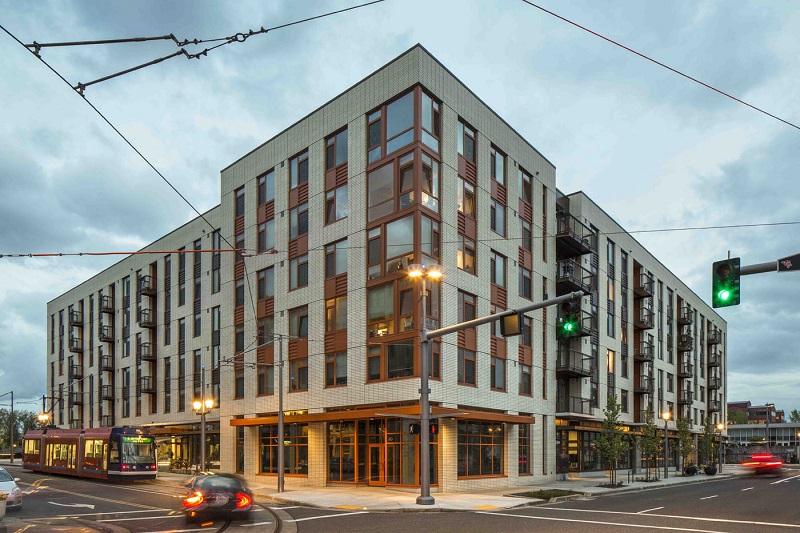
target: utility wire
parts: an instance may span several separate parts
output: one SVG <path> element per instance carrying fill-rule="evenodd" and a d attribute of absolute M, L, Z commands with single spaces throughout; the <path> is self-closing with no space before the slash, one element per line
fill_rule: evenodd
<path fill-rule="evenodd" d="M 596 36 L 642 58 L 690 80 L 722 95 L 779 121 L 800 131 L 800 126 L 792 123 L 721 90 L 714 87 L 678 70 L 637 51 L 579 24 L 544 8 L 528 0 L 521 0 L 525 3 L 548 14 Z"/>

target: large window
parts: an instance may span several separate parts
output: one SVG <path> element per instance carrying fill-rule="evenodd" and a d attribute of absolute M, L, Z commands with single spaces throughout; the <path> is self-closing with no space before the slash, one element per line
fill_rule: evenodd
<path fill-rule="evenodd" d="M 308 182 L 309 171 L 308 164 L 308 151 L 306 150 L 290 159 L 289 171 L 290 175 L 290 188 L 294 188 L 304 183 Z"/>
<path fill-rule="evenodd" d="M 326 355 L 325 372 L 325 386 L 328 387 L 347 385 L 347 351 L 341 351 L 339 352 Z"/>
<path fill-rule="evenodd" d="M 347 128 L 335 134 L 326 139 L 326 170 L 329 170 L 348 161 L 348 133 Z"/>
<path fill-rule="evenodd" d="M 258 346 L 264 346 L 271 342 L 272 342 L 274 334 L 274 316 L 268 316 L 257 319 L 257 342 Z"/>
<path fill-rule="evenodd" d="M 413 167 L 414 159 L 414 152 L 402 156 L 399 160 L 393 161 L 372 171 L 368 175 L 368 221 L 372 221 L 413 205 L 414 171 Z M 400 169 L 395 173 L 395 168 Z"/>
<path fill-rule="evenodd" d="M 492 356 L 491 359 L 490 382 L 490 388 L 494 390 L 505 391 L 506 389 L 506 362 L 504 358 Z"/>
<path fill-rule="evenodd" d="M 235 281 L 235 306 L 240 306 L 244 305 L 245 301 L 245 294 L 244 283 L 245 283 L 244 279 L 240 279 Z"/>
<path fill-rule="evenodd" d="M 526 396 L 532 396 L 532 369 L 530 365 L 519 363 L 519 394 Z"/>
<path fill-rule="evenodd" d="M 490 282 L 501 287 L 506 287 L 505 277 L 506 268 L 506 258 L 493 250 L 490 252 Z"/>
<path fill-rule="evenodd" d="M 368 162 L 373 162 L 411 143 L 414 139 L 414 91 L 412 90 L 384 107 L 368 115 Z M 385 121 L 385 131 L 383 126 Z"/>
<path fill-rule="evenodd" d="M 475 162 L 475 154 L 476 134 L 475 130 L 465 124 L 460 119 L 457 124 L 457 145 L 458 153 L 464 157 L 469 161 Z"/>
<path fill-rule="evenodd" d="M 439 203 L 438 199 L 440 195 L 439 176 L 439 163 L 435 161 L 429 156 L 423 153 L 421 158 L 422 160 L 422 193 L 421 204 L 430 209 L 437 212 L 439 211 Z"/>
<path fill-rule="evenodd" d="M 475 218 L 475 211 L 476 199 L 474 186 L 460 177 L 458 179 L 458 211 L 462 212 L 465 215 Z"/>
<path fill-rule="evenodd" d="M 385 227 L 386 233 L 386 271 L 387 273 L 399 270 L 405 270 L 409 264 L 413 261 L 414 219 L 413 214 L 387 223 Z"/>
<path fill-rule="evenodd" d="M 326 300 L 326 312 L 325 329 L 326 333 L 332 333 L 336 331 L 347 329 L 347 296 L 341 296 L 339 297 Z"/>
<path fill-rule="evenodd" d="M 346 273 L 348 269 L 348 241 L 345 239 L 334 243 L 326 245 L 325 252 L 325 277 L 328 278 Z"/>
<path fill-rule="evenodd" d="M 289 388 L 290 392 L 297 391 L 304 391 L 308 390 L 308 357 L 289 360 L 289 373 L 290 383 Z"/>
<path fill-rule="evenodd" d="M 257 271 L 257 296 L 259 300 L 274 296 L 274 269 L 272 267 L 271 267 Z"/>
<path fill-rule="evenodd" d="M 325 225 L 330 224 L 348 216 L 349 212 L 348 201 L 348 186 L 345 184 L 335 189 L 327 191 L 326 196 Z"/>
<path fill-rule="evenodd" d="M 258 225 L 258 252 L 264 252 L 275 248 L 275 221 L 273 219 Z"/>
<path fill-rule="evenodd" d="M 437 260 L 440 258 L 440 233 L 439 222 L 424 215 L 421 218 L 422 229 L 421 234 L 421 249 L 422 253 Z"/>
<path fill-rule="evenodd" d="M 492 147 L 490 153 L 490 175 L 493 180 L 497 181 L 500 185 L 505 186 L 506 184 L 506 172 L 505 155 L 494 147 Z"/>
<path fill-rule="evenodd" d="M 476 274 L 476 245 L 475 241 L 465 236 L 459 234 L 458 239 L 458 243 L 457 262 L 458 268 L 466 271 L 472 274 Z"/>
<path fill-rule="evenodd" d="M 414 352 L 412 339 L 405 341 L 400 341 L 389 344 L 385 346 L 387 353 L 387 378 L 391 379 L 395 378 L 406 377 L 414 375 Z"/>
<path fill-rule="evenodd" d="M 278 474 L 278 448 L 279 438 L 283 438 L 284 446 L 284 473 L 294 475 L 308 475 L 308 424 L 286 424 L 284 428 L 284 436 L 279 437 L 277 425 L 260 426 L 260 469 L 261 473 Z"/>
<path fill-rule="evenodd" d="M 245 191 L 243 186 L 235 191 L 235 217 L 243 216 L 245 211 Z"/>
<path fill-rule="evenodd" d="M 440 123 L 440 106 L 438 102 L 434 100 L 424 92 L 422 92 L 422 142 L 435 151 L 439 153 Z"/>
<path fill-rule="evenodd" d="M 294 259 L 290 260 L 290 291 L 299 288 L 308 286 L 308 255 L 306 254 Z"/>
<path fill-rule="evenodd" d="M 274 178 L 275 174 L 273 169 L 258 178 L 257 187 L 258 204 L 260 205 L 274 199 Z"/>
<path fill-rule="evenodd" d="M 351 482 L 355 481 L 356 464 L 356 446 L 357 438 L 355 421 L 328 422 L 328 464 L 329 472 L 328 481 L 340 481 Z M 359 477 L 364 475 L 362 462 L 362 469 L 359 473 Z"/>
<path fill-rule="evenodd" d="M 458 348 L 458 383 L 468 385 L 476 385 L 476 356 L 475 352 L 464 348 Z"/>
<path fill-rule="evenodd" d="M 506 206 L 494 199 L 492 199 L 490 205 L 490 222 L 492 231 L 502 236 L 505 236 Z"/>
<path fill-rule="evenodd" d="M 469 421 L 458 421 L 458 477 L 479 476 L 500 476 L 504 474 L 504 425 L 500 423 Z"/>
<path fill-rule="evenodd" d="M 306 306 L 296 308 L 289 310 L 289 326 L 290 328 L 289 335 L 295 337 L 304 338 L 308 336 L 308 310 Z"/>
<path fill-rule="evenodd" d="M 519 295 L 524 298 L 528 299 L 532 299 L 532 272 L 524 267 L 520 266 L 519 269 Z"/>
<path fill-rule="evenodd" d="M 274 366 L 262 364 L 258 366 L 257 373 L 257 394 L 261 396 L 268 395 L 274 395 Z"/>
<path fill-rule="evenodd" d="M 308 233 L 308 222 L 309 218 L 308 203 L 304 203 L 290 210 L 290 239 L 294 239 Z"/>
<path fill-rule="evenodd" d="M 394 333 L 394 286 L 392 282 L 381 286 L 370 288 L 367 293 L 368 333 L 370 337 L 381 336 Z"/>
<path fill-rule="evenodd" d="M 531 426 L 528 424 L 518 424 L 518 473 L 521 475 L 528 475 L 532 474 L 532 464 L 533 457 L 531 451 Z"/>
<path fill-rule="evenodd" d="M 529 174 L 520 167 L 518 167 L 517 174 L 517 178 L 519 194 L 520 199 L 521 199 L 528 204 L 532 205 L 532 176 Z"/>

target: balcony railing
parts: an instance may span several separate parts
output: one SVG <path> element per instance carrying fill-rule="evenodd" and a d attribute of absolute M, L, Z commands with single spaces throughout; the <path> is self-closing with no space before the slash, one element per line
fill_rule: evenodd
<path fill-rule="evenodd" d="M 109 355 L 105 355 L 100 358 L 100 371 L 108 371 L 113 372 L 114 368 L 114 361 L 113 357 Z"/>
<path fill-rule="evenodd" d="M 722 356 L 721 352 L 712 352 L 708 354 L 708 358 L 707 363 L 709 367 L 717 367 L 721 366 Z"/>
<path fill-rule="evenodd" d="M 152 276 L 148 275 L 144 275 L 139 278 L 139 293 L 146 295 L 152 295 L 156 294 L 156 286 L 155 281 Z"/>
<path fill-rule="evenodd" d="M 683 305 L 679 310 L 677 320 L 680 325 L 691 325 L 693 322 L 693 312 L 691 308 L 687 305 Z"/>
<path fill-rule="evenodd" d="M 710 400 L 708 403 L 708 411 L 711 412 L 719 412 L 721 409 L 721 403 L 717 400 Z"/>
<path fill-rule="evenodd" d="M 678 351 L 684 352 L 693 350 L 694 344 L 694 340 L 691 334 L 682 334 L 678 336 L 677 347 Z"/>
<path fill-rule="evenodd" d="M 138 318 L 138 322 L 140 327 L 147 328 L 155 328 L 156 326 L 155 313 L 150 309 L 142 309 L 139 313 Z"/>
<path fill-rule="evenodd" d="M 78 379 L 83 379 L 83 370 L 81 365 L 74 364 L 70 366 L 69 371 L 69 380 Z"/>
<path fill-rule="evenodd" d="M 83 327 L 83 313 L 80 311 L 74 310 L 69 313 L 69 325 L 72 326 Z"/>
<path fill-rule="evenodd" d="M 83 352 L 83 342 L 81 337 L 69 337 L 69 352 Z"/>
<path fill-rule="evenodd" d="M 690 390 L 683 390 L 678 396 L 678 404 L 691 404 L 693 401 L 693 392 Z"/>
<path fill-rule="evenodd" d="M 154 394 L 156 391 L 156 389 L 151 376 L 143 376 L 139 378 L 139 384 L 140 392 L 144 394 Z"/>
<path fill-rule="evenodd" d="M 707 342 L 709 345 L 713 345 L 721 343 L 721 339 L 722 335 L 720 330 L 714 330 L 708 332 Z"/>
<path fill-rule="evenodd" d="M 635 382 L 634 392 L 642 394 L 652 394 L 654 391 L 654 377 L 643 375 L 641 375 Z"/>
<path fill-rule="evenodd" d="M 71 392 L 70 395 L 70 402 L 74 405 L 82 405 L 83 403 L 83 394 L 79 392 Z"/>
<path fill-rule="evenodd" d="M 113 331 L 113 327 L 109 325 L 104 325 L 100 328 L 99 335 L 99 340 L 102 342 L 114 342 Z"/>
<path fill-rule="evenodd" d="M 652 416 L 653 421 L 657 423 L 657 420 L 655 420 L 655 416 L 653 413 L 652 409 L 641 409 L 636 413 L 638 417 L 635 421 L 637 423 L 646 423 L 648 418 L 648 414 L 651 418 Z"/>
<path fill-rule="evenodd" d="M 556 213 L 557 221 L 557 228 L 556 241 L 559 254 L 563 257 L 573 257 L 589 253 L 595 250 L 595 236 L 591 229 L 583 224 L 569 213 L 565 211 L 560 211 Z"/>
<path fill-rule="evenodd" d="M 654 295 L 654 279 L 652 275 L 643 271 L 639 276 L 634 288 L 634 295 L 640 298 L 651 297 Z"/>
<path fill-rule="evenodd" d="M 100 423 L 101 427 L 112 427 L 113 425 L 113 416 L 111 415 L 104 415 L 100 417 Z"/>
<path fill-rule="evenodd" d="M 591 289 L 592 276 L 590 272 L 583 268 L 578 260 L 572 258 L 561 260 L 557 262 L 557 268 L 556 283 L 560 285 L 559 289 L 563 288 L 565 293 L 573 291 L 583 291 L 588 293 Z"/>
<path fill-rule="evenodd" d="M 146 342 L 138 346 L 138 350 L 139 354 L 141 360 L 146 361 L 156 361 L 157 357 L 155 348 L 152 343 Z"/>
<path fill-rule="evenodd" d="M 652 362 L 654 358 L 654 347 L 653 343 L 646 341 L 640 341 L 636 346 L 634 357 L 635 361 Z"/>
<path fill-rule="evenodd" d="M 684 363 L 679 366 L 678 373 L 679 377 L 684 378 L 691 378 L 693 375 L 693 363 Z"/>
<path fill-rule="evenodd" d="M 721 378 L 717 376 L 710 376 L 708 379 L 708 389 L 712 390 L 716 390 L 720 388 L 721 388 Z"/>
<path fill-rule="evenodd" d="M 556 411 L 559 413 L 569 413 L 576 414 L 591 415 L 590 399 L 586 398 L 571 396 L 566 397 L 557 397 L 557 407 Z"/>
<path fill-rule="evenodd" d="M 100 387 L 100 396 L 101 400 L 108 401 L 114 401 L 114 393 L 112 385 L 104 385 Z"/>
<path fill-rule="evenodd" d="M 69 426 L 70 424 L 70 429 L 82 429 L 82 420 L 80 419 L 70 419 Z"/>
<path fill-rule="evenodd" d="M 636 309 L 634 315 L 634 326 L 640 329 L 652 329 L 654 326 L 654 312 L 652 308 L 648 307 L 641 307 Z"/>
<path fill-rule="evenodd" d="M 577 350 L 572 350 L 562 346 L 559 346 L 557 363 L 555 372 L 573 377 L 589 377 L 591 374 L 591 356 L 583 353 Z"/>
<path fill-rule="evenodd" d="M 99 305 L 100 311 L 103 313 L 107 313 L 114 314 L 114 302 L 113 298 L 109 295 L 105 295 L 100 298 Z"/>

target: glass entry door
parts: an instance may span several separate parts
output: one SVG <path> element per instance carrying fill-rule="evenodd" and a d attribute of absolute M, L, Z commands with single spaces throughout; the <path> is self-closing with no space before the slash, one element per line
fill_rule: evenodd
<path fill-rule="evenodd" d="M 386 486 L 384 455 L 384 445 L 382 444 L 369 444 L 369 473 L 368 484 L 371 486 Z"/>

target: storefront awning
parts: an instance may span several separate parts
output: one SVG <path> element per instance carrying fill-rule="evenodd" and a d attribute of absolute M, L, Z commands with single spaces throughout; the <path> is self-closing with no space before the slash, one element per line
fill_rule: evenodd
<path fill-rule="evenodd" d="M 398 407 L 373 407 L 369 408 L 317 413 L 295 414 L 285 414 L 284 423 L 305 423 L 374 418 L 389 418 L 399 416 L 420 416 L 420 405 Z M 535 424 L 535 416 L 515 415 L 466 409 L 456 409 L 433 406 L 431 410 L 433 415 L 443 415 L 439 417 L 520 424 Z M 274 425 L 278 423 L 278 414 L 269 416 L 233 419 L 229 421 L 231 426 L 247 426 Z"/>

